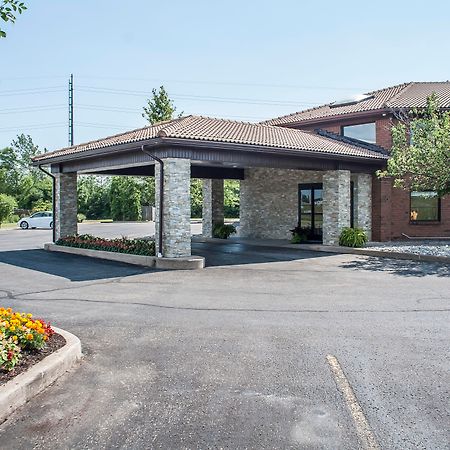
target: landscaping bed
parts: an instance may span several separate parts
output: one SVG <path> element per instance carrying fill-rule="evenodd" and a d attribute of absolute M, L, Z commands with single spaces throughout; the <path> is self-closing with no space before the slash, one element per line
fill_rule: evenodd
<path fill-rule="evenodd" d="M 54 244 L 61 246 L 104 251 L 145 256 L 155 256 L 155 243 L 153 240 L 143 239 L 129 239 L 125 237 L 113 239 L 108 239 L 94 236 L 88 234 L 69 236 L 60 239 Z"/>
<path fill-rule="evenodd" d="M 450 258 L 450 240 L 434 241 L 413 240 L 415 241 L 404 241 L 380 243 L 372 242 L 367 245 L 367 249 L 388 252 L 398 252 L 410 254 L 445 257 Z"/>
<path fill-rule="evenodd" d="M 16 312 L 9 308 L 0 307 L 0 384 L 5 384 L 9 379 L 13 378 L 50 354 L 65 345 L 65 339 L 61 336 L 56 334 L 49 323 L 39 318 L 33 318 L 32 314 L 28 313 Z"/>
<path fill-rule="evenodd" d="M 41 350 L 37 351 L 33 351 L 23 352 L 21 360 L 19 364 L 15 366 L 13 370 L 7 371 L 0 371 L 0 385 L 5 384 L 5 383 L 21 373 L 24 372 L 32 366 L 43 359 L 47 356 L 63 347 L 66 342 L 63 336 L 55 333 L 49 341 L 45 348 Z"/>

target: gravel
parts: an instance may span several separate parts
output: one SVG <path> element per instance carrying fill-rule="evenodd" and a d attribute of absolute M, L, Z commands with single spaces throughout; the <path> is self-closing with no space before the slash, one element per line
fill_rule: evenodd
<path fill-rule="evenodd" d="M 414 254 L 425 255 L 441 256 L 450 258 L 450 241 L 417 241 L 397 242 L 379 243 L 375 242 L 369 244 L 366 246 L 372 250 L 391 252 L 397 252 Z"/>

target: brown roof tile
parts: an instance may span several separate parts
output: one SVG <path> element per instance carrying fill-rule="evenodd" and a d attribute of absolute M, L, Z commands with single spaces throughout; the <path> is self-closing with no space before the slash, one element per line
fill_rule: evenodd
<path fill-rule="evenodd" d="M 166 139 L 171 138 L 251 145 L 260 147 L 299 150 L 356 157 L 383 159 L 387 157 L 380 151 L 365 148 L 356 144 L 344 142 L 328 137 L 324 137 L 319 135 L 298 130 L 273 126 L 191 115 L 124 133 L 98 140 L 37 156 L 34 161 L 51 161 L 51 159 L 91 150 L 112 147 L 116 145 L 145 141 L 154 138 Z"/>
<path fill-rule="evenodd" d="M 339 106 L 335 103 L 331 103 L 262 122 L 263 124 L 280 126 L 292 124 L 309 120 L 313 120 L 361 112 L 391 109 L 422 107 L 426 106 L 426 100 L 428 96 L 435 92 L 438 98 L 440 106 L 444 108 L 450 108 L 450 81 L 444 82 L 414 82 L 406 83 L 371 92 L 364 95 L 369 98 L 344 104 Z"/>

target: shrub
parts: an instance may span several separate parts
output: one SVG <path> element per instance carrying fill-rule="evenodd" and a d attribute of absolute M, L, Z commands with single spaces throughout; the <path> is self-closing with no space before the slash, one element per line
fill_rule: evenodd
<path fill-rule="evenodd" d="M 20 216 L 16 214 L 13 214 L 7 218 L 8 222 L 13 223 L 15 223 L 19 221 L 20 220 Z"/>
<path fill-rule="evenodd" d="M 130 254 L 149 256 L 155 256 L 155 244 L 153 240 L 137 239 L 128 239 L 124 237 L 115 239 L 107 239 L 86 234 L 84 235 L 80 235 L 70 236 L 59 239 L 56 243 L 58 245 L 72 247 L 106 251 Z"/>
<path fill-rule="evenodd" d="M 77 221 L 78 223 L 82 223 L 85 219 L 86 221 L 86 216 L 84 214 L 80 213 L 78 213 L 77 216 Z"/>
<path fill-rule="evenodd" d="M 0 194 L 0 226 L 8 217 L 12 215 L 14 211 L 17 206 L 16 200 L 12 197 L 8 195 L 4 194 Z"/>
<path fill-rule="evenodd" d="M 51 328 L 50 324 L 41 319 L 33 319 L 32 314 L 27 314 L 18 312 L 14 312 L 11 308 L 6 308 L 0 307 L 0 369 L 5 370 L 12 370 L 19 362 L 23 351 L 35 351 L 43 348 L 50 337 L 54 334 L 54 330 Z"/>
<path fill-rule="evenodd" d="M 52 203 L 51 201 L 39 200 L 33 204 L 32 210 L 33 212 L 44 211 L 51 211 L 52 209 Z"/>
<path fill-rule="evenodd" d="M 309 227 L 302 227 L 298 224 L 295 228 L 290 230 L 292 234 L 291 243 L 296 244 L 302 243 L 307 241 L 309 236 L 311 233 L 311 228 Z"/>
<path fill-rule="evenodd" d="M 339 240 L 339 245 L 349 247 L 362 247 L 368 241 L 367 236 L 364 230 L 360 228 L 352 228 L 348 227 L 343 229 L 340 235 Z"/>
<path fill-rule="evenodd" d="M 215 238 L 226 239 L 232 234 L 237 232 L 234 226 L 230 224 L 218 224 L 213 226 L 213 235 Z"/>

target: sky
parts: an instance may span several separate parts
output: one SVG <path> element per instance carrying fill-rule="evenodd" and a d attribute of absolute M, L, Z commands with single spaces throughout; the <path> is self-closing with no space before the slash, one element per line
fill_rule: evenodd
<path fill-rule="evenodd" d="M 24 0 L 29 9 L 12 25 L 1 25 L 8 37 L 0 40 L 0 148 L 7 146 L 20 133 L 30 134 L 39 147 L 54 150 L 68 145 L 68 79 L 72 72 L 74 77 L 74 140 L 76 144 L 145 126 L 147 121 L 140 115 L 152 89 L 164 85 L 179 112 L 254 122 L 290 113 L 373 90 L 409 81 L 442 81 L 450 79 L 450 2 L 442 0 L 339 1 L 265 0 L 189 1 L 47 0 Z"/>

